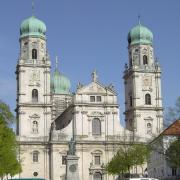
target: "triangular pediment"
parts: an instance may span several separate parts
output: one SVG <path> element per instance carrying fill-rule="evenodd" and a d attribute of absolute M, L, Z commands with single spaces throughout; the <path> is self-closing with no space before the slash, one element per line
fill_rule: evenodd
<path fill-rule="evenodd" d="M 150 116 L 147 117 L 143 119 L 147 120 L 151 120 L 152 122 L 153 118 Z"/>
<path fill-rule="evenodd" d="M 100 112 L 96 111 L 92 112 L 87 116 L 97 117 L 101 117 L 105 115 Z"/>
<path fill-rule="evenodd" d="M 33 118 L 35 118 L 33 119 L 39 118 L 41 117 L 37 114 L 34 114 L 28 117 Z"/>
<path fill-rule="evenodd" d="M 104 94 L 111 95 L 115 95 L 115 92 L 113 91 L 109 88 L 104 86 L 98 82 L 91 82 L 91 83 L 85 86 L 81 86 L 83 87 L 77 89 L 77 94 Z"/>

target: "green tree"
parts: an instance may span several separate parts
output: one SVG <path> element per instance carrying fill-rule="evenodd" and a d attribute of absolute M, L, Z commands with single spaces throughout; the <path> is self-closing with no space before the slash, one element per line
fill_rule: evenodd
<path fill-rule="evenodd" d="M 12 123 L 16 120 L 15 119 L 13 115 L 10 110 L 9 106 L 0 100 L 0 119 L 4 122 L 8 124 Z"/>
<path fill-rule="evenodd" d="M 131 145 L 125 145 L 121 147 L 109 163 L 107 164 L 106 169 L 109 174 L 117 175 L 127 173 L 131 174 L 130 173 L 130 169 L 134 166 L 142 165 L 146 162 L 150 152 L 150 150 L 148 146 L 143 144 L 133 144 Z"/>
<path fill-rule="evenodd" d="M 18 146 L 17 146 L 15 134 L 12 129 L 8 126 L 9 124 L 9 123 L 13 122 L 14 118 L 13 114 L 10 112 L 9 108 L 5 103 L 1 102 L 0 103 L 0 176 L 1 178 L 6 177 L 9 175 L 12 176 L 20 172 L 21 172 L 21 168 L 20 164 L 17 159 L 17 154 Z"/>
<path fill-rule="evenodd" d="M 141 144 L 137 144 L 133 146 L 133 152 L 135 153 L 134 156 L 134 164 L 137 165 L 141 165 L 146 161 L 150 154 L 150 150 L 151 150 L 149 146 L 147 145 Z"/>
<path fill-rule="evenodd" d="M 165 154 L 166 156 L 167 161 L 170 167 L 175 168 L 179 168 L 180 166 L 180 139 L 178 139 L 176 140 L 170 144 L 169 148 L 167 149 Z"/>

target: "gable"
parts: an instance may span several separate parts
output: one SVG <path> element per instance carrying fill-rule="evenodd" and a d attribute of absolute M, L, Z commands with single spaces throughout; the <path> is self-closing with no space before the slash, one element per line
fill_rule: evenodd
<path fill-rule="evenodd" d="M 116 95 L 116 93 L 109 88 L 108 87 L 104 87 L 104 86 L 97 82 L 91 82 L 91 83 L 85 86 L 80 87 L 82 88 L 77 89 L 77 94 L 101 94 L 112 95 Z"/>

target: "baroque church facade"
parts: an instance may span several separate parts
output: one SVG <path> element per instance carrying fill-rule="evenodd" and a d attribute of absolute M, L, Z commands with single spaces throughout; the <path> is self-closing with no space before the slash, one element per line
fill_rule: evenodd
<path fill-rule="evenodd" d="M 112 180 L 117 177 L 106 174 L 105 166 L 115 154 L 120 146 L 131 141 L 146 142 L 154 135 L 159 134 L 162 129 L 163 123 L 163 114 L 161 90 L 161 70 L 157 61 L 155 61 L 153 47 L 153 35 L 151 31 L 140 23 L 131 29 L 128 35 L 128 44 L 129 62 L 125 66 L 124 74 L 125 94 L 125 128 L 120 125 L 119 107 L 116 93 L 112 85 L 104 86 L 98 79 L 96 71 L 91 74 L 92 78 L 91 82 L 86 85 L 78 84 L 76 92 L 72 94 L 70 91 L 70 80 L 65 76 L 59 72 L 57 60 L 55 71 L 51 73 L 51 61 L 48 54 L 46 46 L 46 25 L 40 20 L 33 16 L 26 19 L 21 23 L 20 32 L 20 56 L 18 61 L 16 70 L 17 80 L 17 106 L 16 110 L 17 116 L 17 140 L 19 144 L 19 156 L 22 166 L 22 172 L 18 176 L 21 178 L 43 178 L 53 180 L 64 180 L 66 176 L 66 159 L 68 148 L 68 142 L 73 138 L 76 143 L 76 154 L 79 158 L 78 163 L 79 180 Z"/>

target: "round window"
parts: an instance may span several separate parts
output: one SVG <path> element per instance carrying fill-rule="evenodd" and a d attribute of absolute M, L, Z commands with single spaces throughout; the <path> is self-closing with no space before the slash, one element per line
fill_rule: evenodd
<path fill-rule="evenodd" d="M 34 172 L 33 174 L 35 177 L 38 176 L 38 172 Z"/>

